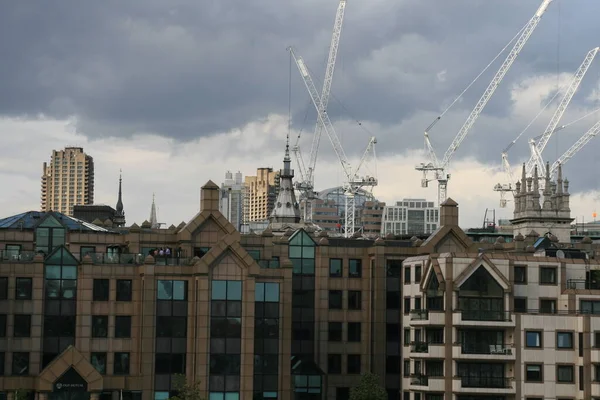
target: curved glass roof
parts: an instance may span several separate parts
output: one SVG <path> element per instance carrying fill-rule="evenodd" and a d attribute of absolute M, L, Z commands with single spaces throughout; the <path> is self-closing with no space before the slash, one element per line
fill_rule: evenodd
<path fill-rule="evenodd" d="M 51 214 L 57 220 L 67 229 L 71 231 L 85 231 L 113 233 L 116 232 L 111 230 L 59 213 L 55 212 L 31 211 L 0 219 L 0 229 L 34 229 L 40 222 L 44 220 L 47 214 Z"/>

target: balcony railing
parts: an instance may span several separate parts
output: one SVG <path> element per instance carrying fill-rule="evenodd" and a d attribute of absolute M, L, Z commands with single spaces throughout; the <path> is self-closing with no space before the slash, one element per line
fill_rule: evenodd
<path fill-rule="evenodd" d="M 420 309 L 415 309 L 410 311 L 410 316 L 411 320 L 428 320 L 429 316 L 428 314 L 428 310 Z"/>
<path fill-rule="evenodd" d="M 579 279 L 568 279 L 566 289 L 584 290 L 596 290 L 600 289 L 600 282 L 595 280 Z"/>
<path fill-rule="evenodd" d="M 494 344 L 470 343 L 461 343 L 461 350 L 462 354 L 471 354 L 494 355 L 512 355 L 512 349 L 506 345 L 500 344 Z"/>
<path fill-rule="evenodd" d="M 429 344 L 426 342 L 412 342 L 411 345 L 411 352 L 420 353 L 427 353 Z"/>
<path fill-rule="evenodd" d="M 424 375 L 412 375 L 410 379 L 411 379 L 410 383 L 412 384 L 410 385 L 427 386 L 428 384 L 428 376 Z"/>
<path fill-rule="evenodd" d="M 144 263 L 146 256 L 142 254 L 133 254 L 127 253 L 123 254 L 103 253 L 90 253 L 92 252 L 84 254 L 91 257 L 93 265 L 113 264 L 120 265 L 128 264 L 131 265 L 140 265 Z M 155 256 L 155 265 L 166 265 L 170 266 L 181 265 L 189 265 L 189 258 L 176 257 L 172 256 Z"/>
<path fill-rule="evenodd" d="M 504 311 L 478 310 L 459 310 L 462 314 L 462 319 L 465 321 L 501 321 L 506 322 L 511 321 L 511 316 L 510 312 Z"/>
<path fill-rule="evenodd" d="M 510 388 L 511 386 L 509 378 L 501 377 L 480 377 L 462 376 L 461 381 L 462 387 L 469 388 Z"/>
<path fill-rule="evenodd" d="M 36 254 L 37 253 L 33 251 L 15 250 L 0 250 L 0 262 L 32 262 Z"/>

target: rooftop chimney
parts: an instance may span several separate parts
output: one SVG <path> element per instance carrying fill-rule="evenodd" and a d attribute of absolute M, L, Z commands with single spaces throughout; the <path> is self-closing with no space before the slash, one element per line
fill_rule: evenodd
<path fill-rule="evenodd" d="M 201 187 L 201 192 L 200 211 L 219 211 L 219 188 L 213 181 L 209 180 L 205 185 Z"/>
<path fill-rule="evenodd" d="M 458 226 L 458 204 L 453 199 L 449 198 L 441 204 L 440 209 L 440 226 Z"/>

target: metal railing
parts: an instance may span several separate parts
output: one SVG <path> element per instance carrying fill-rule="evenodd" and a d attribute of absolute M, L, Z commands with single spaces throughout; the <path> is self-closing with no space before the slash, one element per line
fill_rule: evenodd
<path fill-rule="evenodd" d="M 600 290 L 600 282 L 595 281 L 591 281 L 587 279 L 568 279 L 567 282 L 566 289 L 583 290 Z"/>
<path fill-rule="evenodd" d="M 428 376 L 418 374 L 420 375 L 411 375 L 410 380 L 410 385 L 427 386 L 428 384 Z"/>
<path fill-rule="evenodd" d="M 512 388 L 510 378 L 500 377 L 489 377 L 481 376 L 479 377 L 465 376 L 460 377 L 462 387 L 469 388 Z"/>
<path fill-rule="evenodd" d="M 0 250 L 0 262 L 32 262 L 36 254 L 36 251 L 14 250 Z"/>
<path fill-rule="evenodd" d="M 429 316 L 428 314 L 428 310 L 420 309 L 414 309 L 410 311 L 410 316 L 411 320 L 428 320 Z"/>
<path fill-rule="evenodd" d="M 461 349 L 461 354 L 470 354 L 493 355 L 511 355 L 512 351 L 511 347 L 503 344 L 493 344 L 471 343 L 460 343 Z"/>
<path fill-rule="evenodd" d="M 420 342 L 412 342 L 411 345 L 411 352 L 420 353 L 427 353 L 429 344 L 426 342 L 418 341 Z"/>
<path fill-rule="evenodd" d="M 121 265 L 139 265 L 143 264 L 147 256 L 142 254 L 136 254 L 126 253 L 122 254 L 102 253 L 85 253 L 84 257 L 87 256 L 91 257 L 93 265 L 102 265 L 106 264 Z M 174 266 L 179 265 L 189 265 L 189 258 L 185 258 L 172 256 L 154 256 L 155 264 L 158 265 Z"/>
<path fill-rule="evenodd" d="M 462 315 L 462 320 L 467 321 L 500 321 L 507 322 L 511 321 L 511 313 L 506 311 L 477 310 L 459 310 Z"/>

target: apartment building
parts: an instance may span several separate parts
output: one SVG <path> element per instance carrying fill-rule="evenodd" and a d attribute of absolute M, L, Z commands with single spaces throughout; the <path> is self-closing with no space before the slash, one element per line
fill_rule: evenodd
<path fill-rule="evenodd" d="M 243 221 L 245 225 L 251 222 L 264 221 L 268 219 L 273 209 L 278 190 L 279 182 L 278 172 L 274 172 L 273 168 L 267 167 L 262 168 L 258 168 L 256 176 L 246 176 L 244 181 L 243 206 Z"/>
<path fill-rule="evenodd" d="M 49 165 L 44 161 L 41 181 L 41 211 L 54 211 L 73 216 L 73 206 L 78 205 L 94 204 L 94 165 L 93 158 L 85 153 L 81 147 L 67 147 L 63 150 L 53 150 Z"/>

